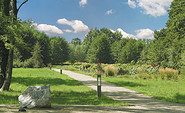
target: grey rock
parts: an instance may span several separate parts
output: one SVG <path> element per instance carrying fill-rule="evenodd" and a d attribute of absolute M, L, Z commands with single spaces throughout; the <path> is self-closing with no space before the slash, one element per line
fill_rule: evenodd
<path fill-rule="evenodd" d="M 20 105 L 20 107 L 25 108 L 33 108 L 37 107 L 38 108 L 45 107 L 49 108 L 48 107 L 50 108 L 51 106 L 51 98 L 50 85 L 43 85 L 41 86 L 32 86 L 26 89 L 18 98 Z"/>

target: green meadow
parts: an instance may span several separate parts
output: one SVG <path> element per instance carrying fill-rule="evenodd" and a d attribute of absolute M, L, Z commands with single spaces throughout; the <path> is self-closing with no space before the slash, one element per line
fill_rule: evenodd
<path fill-rule="evenodd" d="M 50 85 L 52 100 L 52 105 L 104 105 L 127 106 L 128 104 L 121 102 L 113 100 L 104 95 L 99 99 L 97 97 L 97 92 L 85 86 L 81 83 L 71 78 L 64 74 L 59 74 L 58 72 L 52 71 L 46 68 L 39 68 L 35 69 L 27 68 L 14 68 L 13 71 L 13 76 L 11 85 L 10 90 L 9 92 L 0 92 L 0 104 L 19 104 L 18 100 L 18 96 L 23 92 L 30 86 L 48 85 L 49 84 Z"/>

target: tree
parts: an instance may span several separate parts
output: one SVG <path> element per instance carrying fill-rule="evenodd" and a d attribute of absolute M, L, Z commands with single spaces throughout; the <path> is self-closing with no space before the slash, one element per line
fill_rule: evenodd
<path fill-rule="evenodd" d="M 14 34 L 8 36 L 7 41 L 10 45 L 11 45 L 9 49 L 5 48 L 6 47 L 2 45 L 5 45 L 5 41 L 4 43 L 1 39 L 2 43 L 1 48 L 8 49 L 5 51 L 9 54 L 4 54 L 2 57 L 5 59 L 2 62 L 1 67 L 2 67 L 3 64 L 7 64 L 6 68 L 2 68 L 0 68 L 4 70 L 0 72 L 5 72 L 0 74 L 4 74 L 4 78 L 1 80 L 0 81 L 2 81 L 2 84 L 0 88 L 0 91 L 9 90 L 9 89 L 11 82 L 12 75 L 13 61 L 13 54 L 15 41 L 14 37 L 15 38 L 16 33 L 12 33 Z M 4 13 L 3 14 L 3 17 L 7 16 L 12 17 L 10 21 L 8 22 L 13 22 L 15 28 L 17 21 L 17 15 L 19 10 L 22 6 L 24 4 L 29 0 L 24 1 L 17 9 L 17 0 L 1 0 L 0 3 L 2 6 L 0 8 L 0 12 Z M 8 33 L 4 33 L 6 34 L 0 34 L 3 35 L 8 35 Z"/>
<path fill-rule="evenodd" d="M 88 61 L 91 62 L 96 63 L 97 61 L 103 63 L 111 63 L 113 62 L 111 54 L 111 48 L 110 48 L 111 46 L 109 41 L 107 37 L 107 35 L 103 34 L 102 35 L 95 38 L 92 43 L 88 51 L 87 58 Z"/>
<path fill-rule="evenodd" d="M 169 46 L 168 47 L 172 53 L 172 58 L 173 66 L 170 67 L 176 68 L 180 68 L 180 62 L 182 51 L 185 50 L 185 43 L 184 45 L 185 37 L 185 33 L 184 35 L 185 29 L 185 11 L 184 13 L 185 7 L 185 1 L 183 0 L 173 0 L 173 2 L 171 4 L 169 12 L 169 19 L 167 23 L 166 22 L 167 30 L 167 34 L 166 38 L 171 42 Z"/>
<path fill-rule="evenodd" d="M 108 39 L 109 39 L 111 44 L 115 42 L 116 41 L 117 41 L 121 40 L 122 36 L 122 34 L 121 33 L 117 31 L 114 33 L 110 30 L 106 28 L 102 28 L 101 30 L 100 28 L 101 34 L 106 34 Z"/>
<path fill-rule="evenodd" d="M 150 43 L 150 47 L 148 57 L 152 63 L 155 63 L 164 66 L 164 67 L 179 68 L 181 67 L 181 61 L 183 52 L 185 49 L 185 43 L 184 45 L 185 39 L 185 33 L 184 35 L 185 29 L 185 11 L 184 13 L 185 7 L 185 1 L 183 0 L 173 0 L 173 2 L 171 4 L 169 12 L 169 19 L 166 24 L 167 29 L 162 29 L 159 31 L 155 31 L 154 34 L 154 38 L 155 38 L 151 44 Z"/>
<path fill-rule="evenodd" d="M 84 45 L 80 45 L 70 44 L 69 47 L 70 47 L 69 60 L 73 65 L 75 62 L 84 62 L 85 61 L 85 57 L 86 57 Z"/>
<path fill-rule="evenodd" d="M 79 38 L 75 38 L 73 39 L 72 39 L 71 43 L 75 45 L 81 45 L 81 40 Z"/>
<path fill-rule="evenodd" d="M 33 27 L 33 22 L 32 22 L 28 20 L 29 21 L 23 21 L 22 24 L 23 28 L 21 30 L 20 37 L 22 41 L 22 43 L 21 43 L 17 41 L 15 43 L 15 48 L 19 51 L 20 55 L 20 59 L 16 59 L 14 60 L 18 60 L 23 62 L 31 57 L 32 55 L 31 51 L 32 51 L 36 42 L 40 42 L 39 43 L 41 46 L 42 52 L 41 52 L 44 65 L 46 65 L 51 62 L 50 51 L 50 40 L 48 35 L 47 37 L 47 35 L 36 30 L 34 26 Z"/>
<path fill-rule="evenodd" d="M 115 63 L 119 62 L 118 61 L 119 54 L 124 46 L 125 46 L 128 41 L 128 39 L 124 38 L 123 37 L 120 41 L 116 41 L 112 44 L 111 49 L 114 62 Z"/>
<path fill-rule="evenodd" d="M 51 58 L 52 64 L 59 64 L 64 62 L 68 60 L 69 58 L 69 47 L 68 43 L 64 38 L 56 37 L 52 37 L 50 41 L 51 51 Z"/>
<path fill-rule="evenodd" d="M 33 66 L 34 68 L 38 68 L 43 67 L 43 61 L 41 52 L 42 52 L 41 48 L 39 44 L 39 42 L 37 42 L 34 47 L 32 54 L 33 56 L 31 58 L 33 62 Z"/>
<path fill-rule="evenodd" d="M 132 61 L 137 62 L 140 57 L 141 52 L 143 49 L 143 43 L 142 45 L 141 40 L 138 40 L 138 41 L 134 39 L 129 39 L 125 46 L 124 46 L 119 54 L 118 58 L 118 62 L 121 63 L 130 63 Z"/>

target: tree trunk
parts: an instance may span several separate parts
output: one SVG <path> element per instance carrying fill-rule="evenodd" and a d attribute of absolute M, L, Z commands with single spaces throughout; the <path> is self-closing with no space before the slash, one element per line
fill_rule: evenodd
<path fill-rule="evenodd" d="M 6 91 L 4 90 L 8 91 L 11 83 L 12 73 L 12 71 L 13 67 L 12 69 L 13 65 L 13 49 L 10 49 L 9 54 L 8 63 L 8 67 L 7 74 L 6 74 L 4 82 L 0 90 L 1 91 Z"/>
<path fill-rule="evenodd" d="M 13 64 L 13 58 L 14 48 L 12 48 L 14 47 L 10 48 L 9 53 L 8 55 L 7 53 L 5 57 L 8 58 L 8 62 L 3 62 L 7 64 L 9 64 L 5 67 L 2 68 L 6 68 L 6 71 L 4 73 L 4 77 L 2 77 L 2 82 L 3 82 L 0 88 L 1 88 L 0 91 L 6 91 L 4 90 L 8 91 L 11 83 L 12 74 Z M 4 11 L 5 15 L 7 16 L 11 15 L 10 13 L 10 9 L 13 10 L 13 16 L 14 14 L 17 18 L 17 8 L 16 3 L 17 5 L 17 0 L 5 0 L 4 3 L 4 8 L 5 6 Z M 12 40 L 10 42 L 11 45 L 14 45 L 14 40 L 12 37 Z M 15 21 L 18 19 L 13 20 Z"/>
<path fill-rule="evenodd" d="M 4 82 L 6 76 L 6 72 L 8 60 L 8 56 L 9 52 L 5 47 L 4 44 L 5 46 L 4 42 L 0 41 L 0 48 L 1 52 L 0 50 L 1 54 L 1 56 L 0 54 L 1 58 L 0 62 L 1 66 L 0 69 L 1 67 L 0 76 L 0 88 L 1 88 Z"/>

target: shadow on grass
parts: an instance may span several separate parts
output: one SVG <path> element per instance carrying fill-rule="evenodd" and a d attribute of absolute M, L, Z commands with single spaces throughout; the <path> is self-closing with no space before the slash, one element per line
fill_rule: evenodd
<path fill-rule="evenodd" d="M 63 85 L 74 86 L 80 86 L 83 84 L 79 82 L 77 82 L 74 80 L 68 80 L 70 79 L 65 80 L 57 78 L 51 78 L 35 77 L 13 77 L 12 79 L 12 83 L 17 83 L 27 86 L 33 86 L 37 84 L 42 84 L 57 85 L 61 85 L 65 84 Z"/>
<path fill-rule="evenodd" d="M 13 95 L 11 96 L 4 93 L 0 93 L 0 104 L 14 104 L 18 104 L 18 96 L 17 95 Z M 11 93 L 13 92 L 8 92 Z M 10 103 L 10 102 L 11 102 L 12 103 Z"/>
<path fill-rule="evenodd" d="M 120 105 L 121 102 L 115 101 L 103 95 L 102 96 L 100 99 L 98 98 L 97 97 L 96 91 L 90 90 L 92 91 L 80 92 L 73 92 L 75 91 L 67 92 L 55 91 L 51 92 L 52 94 L 52 103 L 56 105 L 100 105 L 104 104 L 109 105 L 113 105 L 115 104 Z M 124 105 L 124 103 L 121 104 Z"/>
<path fill-rule="evenodd" d="M 113 81 L 109 81 L 108 79 L 108 82 L 110 82 L 116 85 L 123 87 L 128 86 L 128 87 L 132 87 L 145 86 L 145 85 L 137 83 L 132 82 L 128 82 L 127 80 L 127 82 L 123 81 L 115 81 L 117 80 Z"/>

